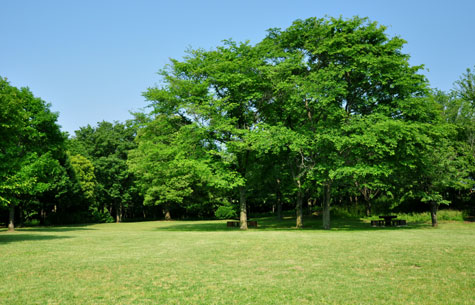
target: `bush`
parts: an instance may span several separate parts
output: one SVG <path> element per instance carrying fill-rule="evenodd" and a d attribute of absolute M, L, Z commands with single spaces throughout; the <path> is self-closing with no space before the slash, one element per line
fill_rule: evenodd
<path fill-rule="evenodd" d="M 225 205 L 227 206 L 220 206 L 215 212 L 215 214 L 216 218 L 221 219 L 232 219 L 237 217 L 237 214 L 233 207 L 231 206 Z"/>
<path fill-rule="evenodd" d="M 438 220 L 442 220 L 459 221 L 464 221 L 465 213 L 461 211 L 453 210 L 439 210 L 437 214 Z"/>
<path fill-rule="evenodd" d="M 359 215 L 358 213 L 354 211 L 350 211 L 346 208 L 339 206 L 333 206 L 335 207 L 331 207 L 330 210 L 331 217 L 340 218 L 347 218 L 358 217 Z M 320 213 L 322 212 L 321 210 Z"/>
<path fill-rule="evenodd" d="M 91 212 L 92 220 L 93 222 L 98 223 L 112 223 L 114 222 L 114 218 L 107 212 L 101 212 L 95 209 L 94 208 Z"/>

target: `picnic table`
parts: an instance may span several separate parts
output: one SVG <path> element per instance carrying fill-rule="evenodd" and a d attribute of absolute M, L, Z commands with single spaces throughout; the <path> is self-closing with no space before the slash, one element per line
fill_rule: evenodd
<path fill-rule="evenodd" d="M 379 218 L 384 219 L 385 225 L 386 226 L 391 226 L 391 223 L 392 219 L 397 218 L 397 216 L 387 215 L 382 215 L 384 216 L 379 216 Z"/>
<path fill-rule="evenodd" d="M 382 220 L 371 220 L 371 226 L 375 227 L 379 227 L 386 226 L 384 227 L 393 226 L 405 226 L 407 225 L 406 220 L 402 219 L 397 219 L 396 220 L 397 216 L 387 215 L 383 215 L 378 217 Z"/>

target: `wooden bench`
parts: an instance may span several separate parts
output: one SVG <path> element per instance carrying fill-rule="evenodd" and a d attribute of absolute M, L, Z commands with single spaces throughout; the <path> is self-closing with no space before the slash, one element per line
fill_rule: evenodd
<path fill-rule="evenodd" d="M 392 225 L 395 226 L 405 226 L 407 225 L 406 220 L 402 219 L 394 219 L 396 220 L 392 220 Z"/>
<path fill-rule="evenodd" d="M 406 220 L 402 219 L 392 219 L 390 223 L 391 226 L 406 226 L 407 224 Z M 386 221 L 384 220 L 371 220 L 371 226 L 374 227 L 383 227 L 387 225 Z"/>
<path fill-rule="evenodd" d="M 391 226 L 406 226 L 407 224 L 406 220 L 402 219 L 394 219 L 392 220 L 391 221 Z M 374 227 L 381 227 L 386 226 L 386 222 L 383 220 L 371 220 L 371 226 Z"/>
<path fill-rule="evenodd" d="M 247 222 L 248 226 L 249 227 L 256 227 L 257 229 L 257 221 L 249 221 Z"/>
<path fill-rule="evenodd" d="M 385 221 L 383 220 L 371 220 L 371 226 L 376 227 L 381 226 L 385 226 Z"/>

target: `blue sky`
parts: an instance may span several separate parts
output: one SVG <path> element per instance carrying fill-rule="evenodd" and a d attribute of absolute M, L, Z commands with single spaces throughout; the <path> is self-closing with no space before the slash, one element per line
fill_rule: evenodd
<path fill-rule="evenodd" d="M 59 122 L 63 130 L 71 132 L 89 124 L 94 125 L 100 121 L 122 121 L 131 118 L 129 111 L 136 111 L 148 105 L 140 94 L 148 88 L 159 83 L 160 79 L 156 72 L 168 63 L 169 58 L 181 58 L 188 47 L 210 49 L 220 44 L 222 40 L 231 38 L 237 41 L 249 40 L 255 44 L 265 36 L 267 28 L 277 27 L 286 28 L 296 19 L 304 19 L 310 17 L 338 16 L 349 17 L 358 15 L 387 26 L 390 36 L 398 35 L 408 41 L 403 51 L 411 55 L 411 65 L 425 64 L 425 74 L 434 88 L 449 90 L 466 69 L 475 65 L 475 1 L 402 0 L 394 1 L 319 1 L 266 1 L 237 1 L 143 1 L 139 0 L 123 1 L 49 1 L 2 0 L 0 4 L 0 76 L 7 77 L 11 84 L 18 87 L 28 86 L 35 95 L 52 104 L 52 109 L 60 113 Z"/>

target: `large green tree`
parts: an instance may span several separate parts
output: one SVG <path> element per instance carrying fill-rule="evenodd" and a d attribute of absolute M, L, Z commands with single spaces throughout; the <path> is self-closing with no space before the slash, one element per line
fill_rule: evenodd
<path fill-rule="evenodd" d="M 247 229 L 247 197 L 248 181 L 252 166 L 253 154 L 248 138 L 253 132 L 259 119 L 258 109 L 265 100 L 267 92 L 266 83 L 260 70 L 263 63 L 262 58 L 253 47 L 246 43 L 239 44 L 231 41 L 226 41 L 224 45 L 210 51 L 198 50 L 190 50 L 188 56 L 182 61 L 172 60 L 170 65 L 162 72 L 164 80 L 164 86 L 160 88 L 150 88 L 145 94 L 146 98 L 152 102 L 156 114 L 178 115 L 188 119 L 205 131 L 207 138 L 216 146 L 215 153 L 228 167 L 228 175 L 234 178 L 233 185 L 239 189 L 240 215 L 241 229 Z"/>
<path fill-rule="evenodd" d="M 261 47 L 268 50 L 270 67 L 269 71 L 274 87 L 272 103 L 268 105 L 269 118 L 274 118 L 266 128 L 280 134 L 290 135 L 281 143 L 290 151 L 288 164 L 293 168 L 294 178 L 299 188 L 308 184 L 306 180 L 316 181 L 323 189 L 323 225 L 325 229 L 330 229 L 330 204 L 332 200 L 332 188 L 350 177 L 354 177 L 361 182 L 361 177 L 373 180 L 366 186 L 379 187 L 387 169 L 375 165 L 376 159 L 371 163 L 358 161 L 353 148 L 357 145 L 364 146 L 367 152 L 375 140 L 368 136 L 379 131 L 364 130 L 365 135 L 355 135 L 355 130 L 367 116 L 372 116 L 371 120 L 395 120 L 402 122 L 430 120 L 430 111 L 427 115 L 428 106 L 421 97 L 427 93 L 427 85 L 424 77 L 418 73 L 420 66 L 413 67 L 408 64 L 409 56 L 401 52 L 405 41 L 398 37 L 389 37 L 385 27 L 364 18 L 355 17 L 350 19 L 332 18 L 297 20 L 286 30 L 272 29 L 265 40 L 261 43 Z M 388 146 L 378 148 L 379 152 L 385 152 L 379 159 L 391 158 L 391 141 L 378 141 L 379 146 Z M 367 124 L 368 128 L 380 128 L 379 124 Z M 297 216 L 297 227 L 302 226 Z M 367 142 L 354 142 L 359 140 Z"/>
<path fill-rule="evenodd" d="M 64 162 L 65 158 L 64 142 L 65 138 L 56 122 L 58 115 L 50 111 L 50 105 L 39 98 L 35 97 L 27 87 L 19 89 L 10 85 L 6 79 L 0 78 L 0 202 L 9 207 L 9 230 L 14 230 L 15 207 L 23 201 L 40 198 L 51 192 L 61 193 L 60 188 L 65 185 L 66 174 L 60 162 Z"/>

